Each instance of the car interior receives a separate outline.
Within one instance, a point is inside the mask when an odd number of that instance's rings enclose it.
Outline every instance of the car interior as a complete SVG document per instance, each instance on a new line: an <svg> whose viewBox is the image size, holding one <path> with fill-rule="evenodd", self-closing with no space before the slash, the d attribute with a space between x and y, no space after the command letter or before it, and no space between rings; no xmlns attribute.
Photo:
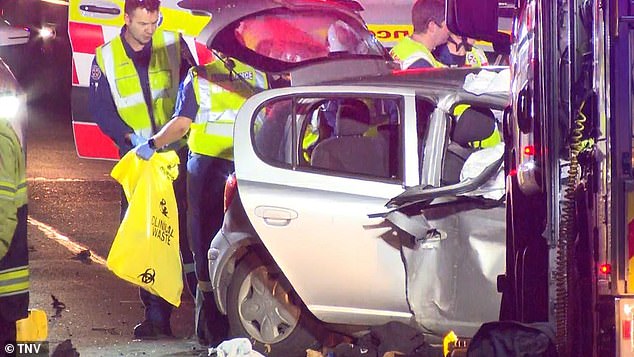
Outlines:
<svg viewBox="0 0 634 357"><path fill-rule="evenodd" d="M369 136L364 135L370 128L370 112L367 106L363 101L356 99L345 99L338 108L333 136L322 141L316 145L312 153L310 162L312 166L331 170L382 177L389 177L389 164L388 139L381 135Z"/></svg>
<svg viewBox="0 0 634 357"><path fill-rule="evenodd" d="M489 108L474 106L468 106L459 110L459 114L454 116L453 125L450 134L450 141L447 147L444 160L441 182L444 185L450 185L460 182L460 174L463 166L468 157L474 152L482 148L481 142L493 135L496 130L496 120L494 114Z"/></svg>

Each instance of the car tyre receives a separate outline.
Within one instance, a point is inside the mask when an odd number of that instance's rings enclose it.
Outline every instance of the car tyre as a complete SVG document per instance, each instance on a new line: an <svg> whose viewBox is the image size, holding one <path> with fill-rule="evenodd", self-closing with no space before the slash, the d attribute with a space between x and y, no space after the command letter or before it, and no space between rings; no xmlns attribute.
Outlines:
<svg viewBox="0 0 634 357"><path fill-rule="evenodd" d="M281 357L306 356L306 349L318 349L320 345L319 341L323 330L319 323L306 308L278 267L268 259L262 259L254 254L250 254L239 262L233 275L227 291L227 312L231 337L248 337L253 344L255 350L268 356Z"/></svg>

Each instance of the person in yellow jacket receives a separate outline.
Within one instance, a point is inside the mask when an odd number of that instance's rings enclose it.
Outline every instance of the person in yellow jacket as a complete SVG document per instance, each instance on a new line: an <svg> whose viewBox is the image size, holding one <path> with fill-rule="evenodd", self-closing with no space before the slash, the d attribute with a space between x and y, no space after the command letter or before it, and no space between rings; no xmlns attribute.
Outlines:
<svg viewBox="0 0 634 357"><path fill-rule="evenodd" d="M16 321L28 317L29 293L29 280L27 234L27 198L25 157L17 135L10 123L6 119L0 118L0 347L2 352L7 344L15 342L16 338Z"/></svg>
<svg viewBox="0 0 634 357"><path fill-rule="evenodd" d="M180 81L195 62L184 40L178 33L158 29L160 0L126 0L124 7L124 25L119 36L97 48L91 71L89 95L89 109L99 128L113 140L118 147L120 156L125 155L128 151L144 142L170 119L173 112ZM181 161L179 178L173 184L179 212L180 249L188 288L193 295L196 284L192 255L186 235L186 171L187 149L185 140L180 140L169 148L177 151ZM170 320L172 306L161 298L140 288L140 297L145 307L145 319L134 328L134 337L142 339L155 339L171 335ZM120 216L123 220L127 208L127 201L122 190Z"/></svg>
<svg viewBox="0 0 634 357"><path fill-rule="evenodd" d="M445 65L449 67L481 67L489 65L488 58L482 49L474 46L475 42L475 39L459 36L451 33L446 44L443 45L436 48L434 54L437 59Z"/></svg>
<svg viewBox="0 0 634 357"><path fill-rule="evenodd" d="M414 4L412 10L412 15L413 33L410 37L406 37L399 41L390 51L393 59L399 63L402 69L426 68L435 67L435 68L444 67L444 65L436 59L432 53L438 46L446 43L449 35L449 31L446 25L445 16L445 0L417 0Z"/></svg>
<svg viewBox="0 0 634 357"><path fill-rule="evenodd" d="M190 155L187 166L188 224L188 235L191 240L198 282L196 298L196 331L199 342L203 345L214 346L226 337L228 326L225 315L220 314L215 304L208 268L207 253L212 239L221 226L224 218L223 195L226 178L234 171L233 158L233 127L237 111L248 97L267 87L267 80L264 74L243 63L217 54L218 59L208 64L194 67L190 70L179 91L175 112L171 121L139 148L136 154L148 161L155 150L178 140L189 132L188 145L190 149Z"/></svg>

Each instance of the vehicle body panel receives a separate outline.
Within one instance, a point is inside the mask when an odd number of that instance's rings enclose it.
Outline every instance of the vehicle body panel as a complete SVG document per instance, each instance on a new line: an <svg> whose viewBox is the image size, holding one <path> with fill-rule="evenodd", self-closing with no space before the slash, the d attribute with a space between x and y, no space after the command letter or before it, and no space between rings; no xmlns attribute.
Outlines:
<svg viewBox="0 0 634 357"><path fill-rule="evenodd" d="M18 45L27 43L29 41L31 34L29 28L16 26L11 25L9 22L1 18L0 19L0 46Z"/></svg>
<svg viewBox="0 0 634 357"><path fill-rule="evenodd" d="M451 329L470 337L482 322L497 317L500 301L496 288L497 275L503 273L505 264L504 207L501 203L485 206L480 202L456 198L422 209L423 217L441 238L419 241L395 227L383 217L374 215L386 211L386 202L404 192L405 188L438 184L441 180L445 140L449 128L446 113L458 102L475 97L458 89L451 89L451 79L436 87L404 77L400 87L370 76L364 84L350 79L348 86L342 81L326 86L303 86L265 91L249 99L239 112L234 134L237 145L234 149L240 201L228 211L223 228L212 242L209 256L212 283L222 301L223 278L230 273L231 255L244 247L261 242L311 312L322 322L372 326L394 321L408 322L413 318L424 330L441 335ZM277 165L258 151L253 130L261 130L255 124L266 103L295 96L300 98L389 96L402 102L401 175L390 179L372 178L317 171L311 168ZM422 176L418 146L416 98L422 98L438 106L430 117L429 131L424 144L429 161ZM473 102L488 103L497 110L503 109L506 102L502 95L497 97L479 97ZM246 229L231 223L235 216L250 223ZM429 73L430 83L440 79ZM287 159L294 150L285 149ZM296 130L302 126L299 118ZM293 132L288 126L284 133Z"/></svg>

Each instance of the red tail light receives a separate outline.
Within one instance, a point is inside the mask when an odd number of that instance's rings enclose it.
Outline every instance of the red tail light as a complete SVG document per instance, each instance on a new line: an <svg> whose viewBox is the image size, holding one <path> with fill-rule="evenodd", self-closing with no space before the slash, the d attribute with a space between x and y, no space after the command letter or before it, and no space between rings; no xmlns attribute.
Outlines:
<svg viewBox="0 0 634 357"><path fill-rule="evenodd" d="M607 263L605 264L601 264L599 268L599 270L602 274L606 274L607 275L611 273L611 265Z"/></svg>
<svg viewBox="0 0 634 357"><path fill-rule="evenodd" d="M235 172L228 176L225 183L224 196L223 200L224 204L224 212L226 212L228 207L229 207L237 191L237 181L236 177Z"/></svg>

